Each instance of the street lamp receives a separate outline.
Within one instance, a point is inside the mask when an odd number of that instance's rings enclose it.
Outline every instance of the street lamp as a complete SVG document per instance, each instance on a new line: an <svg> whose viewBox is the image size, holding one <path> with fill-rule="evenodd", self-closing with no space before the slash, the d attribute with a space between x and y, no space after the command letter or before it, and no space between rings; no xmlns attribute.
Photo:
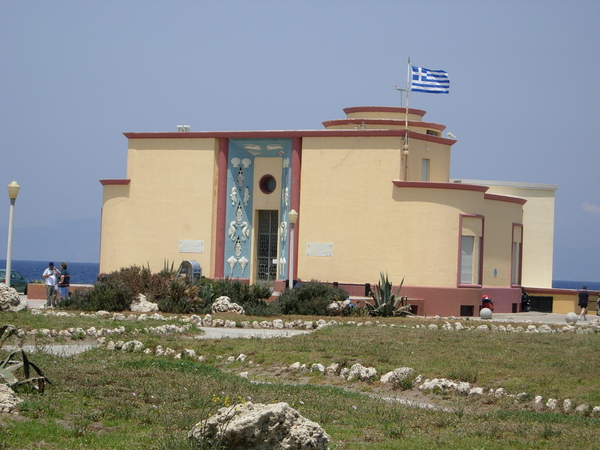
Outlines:
<svg viewBox="0 0 600 450"><path fill-rule="evenodd" d="M13 220L14 222L14 207L15 201L18 195L20 187L16 181L12 181L8 186L8 194L10 201L9 223L8 234L7 255L6 259L5 284L10 288L11 276L11 268L12 246Z"/></svg>
<svg viewBox="0 0 600 450"><path fill-rule="evenodd" d="M293 290L294 284L294 228L298 217L298 213L293 209L288 213L288 219L290 223L290 229L289 252L289 262L288 269L289 267L288 280L288 287Z"/></svg>

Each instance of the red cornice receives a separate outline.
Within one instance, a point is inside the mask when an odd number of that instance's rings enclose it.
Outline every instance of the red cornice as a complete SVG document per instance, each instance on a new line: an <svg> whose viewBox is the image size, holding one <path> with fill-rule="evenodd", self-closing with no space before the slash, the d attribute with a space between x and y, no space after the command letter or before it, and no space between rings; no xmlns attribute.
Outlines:
<svg viewBox="0 0 600 450"><path fill-rule="evenodd" d="M394 180L393 183L396 187L423 188L445 189L448 190L463 190L479 192L485 192L490 188L486 186L466 184L461 183L441 182L417 181L408 181Z"/></svg>
<svg viewBox="0 0 600 450"><path fill-rule="evenodd" d="M399 113L406 114L406 108L402 107L396 107L374 106L364 106L362 107L352 107L344 108L343 111L347 114L359 112L378 112L395 113ZM426 114L426 111L417 109L409 108L408 112L409 114L418 115L422 117Z"/></svg>
<svg viewBox="0 0 600 450"><path fill-rule="evenodd" d="M211 132L128 132L122 134L129 139L185 139L202 138L255 139L324 137L390 137L405 136L406 131L402 129L327 129L323 130L291 130L269 131L233 131ZM424 141L435 142L447 145L453 145L456 140L410 131L408 137Z"/></svg>
<svg viewBox="0 0 600 450"><path fill-rule="evenodd" d="M323 122L323 126L326 128L333 125L343 125L350 124L360 126L361 124L388 125L405 126L405 120L395 119L369 119L353 118L351 119L335 119ZM407 126L412 127L428 128L442 131L447 127L444 125L427 122L413 121L409 121Z"/></svg>
<svg viewBox="0 0 600 450"><path fill-rule="evenodd" d="M100 182L103 186L112 185L127 185L129 184L131 180L129 179L102 179L104 180L99 180Z"/></svg>
<svg viewBox="0 0 600 450"><path fill-rule="evenodd" d="M487 192L484 196L484 199L489 200L508 202L515 203L523 205L528 201L525 199L514 197L506 196L495 194L487 194Z"/></svg>

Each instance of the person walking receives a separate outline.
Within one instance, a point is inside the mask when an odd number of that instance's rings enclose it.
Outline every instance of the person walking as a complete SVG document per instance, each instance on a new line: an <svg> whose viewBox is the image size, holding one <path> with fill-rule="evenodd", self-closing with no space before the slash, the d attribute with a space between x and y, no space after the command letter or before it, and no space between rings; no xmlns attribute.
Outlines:
<svg viewBox="0 0 600 450"><path fill-rule="evenodd" d="M583 290L579 292L578 297L578 303L581 309L579 320L586 321L586 314L589 301L589 294L587 290L587 286L583 286Z"/></svg>
<svg viewBox="0 0 600 450"><path fill-rule="evenodd" d="M600 316L600 292L598 295L596 310L597 308L597 315Z"/></svg>
<svg viewBox="0 0 600 450"><path fill-rule="evenodd" d="M67 269L67 262L62 262L60 266L60 274L58 278L57 287L59 295L61 299L66 299L69 297L70 275Z"/></svg>
<svg viewBox="0 0 600 450"><path fill-rule="evenodd" d="M47 299L46 308L52 308L56 307L56 286L58 278L60 271L55 267L53 262L49 262L48 266L45 270L42 276L45 280Z"/></svg>

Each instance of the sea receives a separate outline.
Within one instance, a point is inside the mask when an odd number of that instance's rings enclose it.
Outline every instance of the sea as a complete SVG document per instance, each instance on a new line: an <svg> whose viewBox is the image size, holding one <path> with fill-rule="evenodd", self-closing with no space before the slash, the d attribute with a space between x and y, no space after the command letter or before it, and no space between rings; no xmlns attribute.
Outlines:
<svg viewBox="0 0 600 450"><path fill-rule="evenodd" d="M68 269L71 275L71 284L92 284L96 282L99 271L99 263L90 263L68 262ZM30 281L38 280L42 279L42 274L48 266L48 261L12 260L12 270L17 270L26 278ZM600 291L600 282L585 281L553 280L552 284L552 288L580 290L583 286L587 286L589 290L596 291ZM6 268L6 260L0 258L0 268ZM59 268L61 261L54 261L54 264Z"/></svg>
<svg viewBox="0 0 600 450"><path fill-rule="evenodd" d="M583 286L587 286L588 290L595 291L600 291L600 282L571 281L557 280L553 280L552 284L552 288L582 290Z"/></svg>
<svg viewBox="0 0 600 450"><path fill-rule="evenodd" d="M99 263L66 262L71 276L71 284L92 284L96 282L99 271ZM39 261L17 260L11 260L11 270L15 270L19 272L30 282L37 280L41 280L43 272L48 266L49 261ZM0 268L6 269L6 259L0 259ZM56 267L59 268L62 261L53 261Z"/></svg>

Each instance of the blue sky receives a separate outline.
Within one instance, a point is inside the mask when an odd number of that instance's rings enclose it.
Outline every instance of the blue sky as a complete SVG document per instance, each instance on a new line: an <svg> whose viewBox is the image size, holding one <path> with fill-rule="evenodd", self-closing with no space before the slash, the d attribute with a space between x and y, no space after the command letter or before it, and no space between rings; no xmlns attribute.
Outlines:
<svg viewBox="0 0 600 450"><path fill-rule="evenodd" d="M453 148L451 177L558 184L556 197L554 279L600 281L600 146L598 138L600 91L596 79L600 71L600 2L591 0L557 1L354 1L350 0L224 1L33 1L0 1L0 190L14 179L22 186L15 213L15 229L61 225L68 221L101 217L101 178L125 178L127 142L123 131L175 131L178 124L189 124L193 130L321 129L321 121L343 117L343 108L353 106L400 106L400 96L393 86L406 84L407 57L417 66L448 71L451 82L450 95L411 94L410 107L427 110L426 120L443 124L459 139ZM15 244L13 259L48 259L43 246L24 255ZM91 260L97 257L97 231L90 234ZM0 207L0 227L8 223L8 200L5 196L5 208ZM6 253L6 240L0 237L0 256Z"/></svg>

